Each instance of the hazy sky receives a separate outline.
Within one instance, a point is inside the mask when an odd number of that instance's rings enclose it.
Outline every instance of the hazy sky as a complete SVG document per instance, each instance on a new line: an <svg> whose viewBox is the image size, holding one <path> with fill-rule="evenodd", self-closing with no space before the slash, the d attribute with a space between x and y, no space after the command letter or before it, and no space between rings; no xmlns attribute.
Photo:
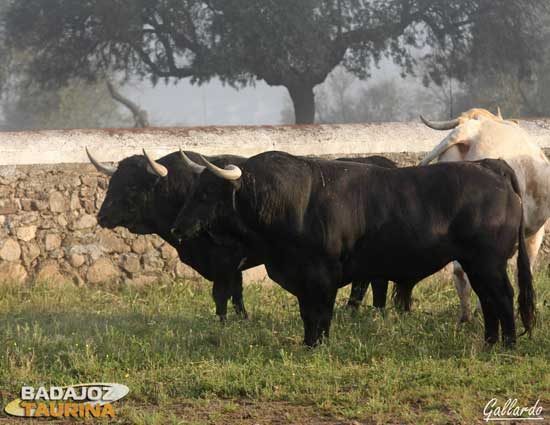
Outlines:
<svg viewBox="0 0 550 425"><path fill-rule="evenodd" d="M281 120L281 110L288 96L287 91L284 87L271 87L262 82L258 82L255 88L247 88L236 90L215 80L203 86L191 85L186 79L176 85L172 84L166 85L160 81L155 88L147 81L136 83L122 90L149 112L151 124L163 126L172 125L197 125L278 124Z"/></svg>

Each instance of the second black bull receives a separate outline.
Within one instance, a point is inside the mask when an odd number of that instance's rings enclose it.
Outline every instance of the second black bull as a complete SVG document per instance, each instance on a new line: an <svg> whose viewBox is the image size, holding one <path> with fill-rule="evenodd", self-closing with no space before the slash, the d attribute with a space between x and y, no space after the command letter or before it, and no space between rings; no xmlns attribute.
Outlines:
<svg viewBox="0 0 550 425"><path fill-rule="evenodd" d="M197 168L201 169L205 165L199 155L193 152L186 152L187 156L199 164L190 163L183 158L180 152L172 153L155 162L145 151L143 156L135 155L121 161L116 168L99 162L87 151L90 160L99 171L111 176L106 196L98 215L98 221L101 226L110 229L120 226L124 227L137 234L157 234L177 250L180 260L194 269L207 279L213 282L212 292L216 307L216 313L223 322L227 314L227 303L230 298L238 315L247 316L242 293L242 271L264 263L261 248L253 238L246 240L233 236L231 231L221 231L214 229L208 229L195 235L191 240L179 241L170 232L170 228L188 197L194 184L198 179ZM381 308L385 306L388 283L384 278L372 280L374 305ZM358 307L362 301L368 288L369 280L353 282L349 303L350 307ZM391 160L378 156L342 160L390 168L397 167ZM239 165L245 162L247 158L231 155L224 155L207 158L219 167L225 167L231 163Z"/></svg>
<svg viewBox="0 0 550 425"><path fill-rule="evenodd" d="M505 344L514 344L516 337L512 289L507 273L507 261L513 254L518 243L519 310L526 331L530 331L534 323L534 296L531 275L525 247L521 198L514 172L504 161L494 160L391 169L364 166L347 162L306 159L279 152L269 152L253 157L237 166L229 165L224 169L208 163L174 225L174 232L184 240L196 237L200 232L222 229L246 240L252 236L262 247L264 261L270 277L298 298L304 329L304 343L311 346L328 337L337 289L350 281L389 279L396 282L397 298L409 295L415 284L455 259L462 264L482 305L485 327L485 339L489 344L497 342L500 324Z"/></svg>

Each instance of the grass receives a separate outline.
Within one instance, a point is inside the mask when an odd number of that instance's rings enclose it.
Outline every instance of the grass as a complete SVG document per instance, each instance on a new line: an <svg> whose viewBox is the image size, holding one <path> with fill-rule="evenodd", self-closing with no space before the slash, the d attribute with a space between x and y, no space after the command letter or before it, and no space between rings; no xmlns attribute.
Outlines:
<svg viewBox="0 0 550 425"><path fill-rule="evenodd" d="M415 292L415 310L409 314L400 314L390 308L384 315L367 306L354 314L344 308L348 290L341 291L329 342L314 350L301 346L302 328L296 299L278 287L251 285L245 289L245 298L251 317L247 322L232 315L224 327L215 318L209 283L171 282L140 290L125 288L82 288L36 284L31 287L2 286L0 300L0 395L2 406L18 396L22 385L64 385L85 382L119 382L127 385L131 391L125 401L115 404L118 424L172 424L355 423L391 423L432 424L481 422L484 404L496 396L502 403L509 398L517 398L520 404L530 406L539 398L544 409L550 409L550 338L547 322L550 317L550 283L547 277L537 276L539 323L531 339L522 336L514 350L507 350L500 345L488 350L482 342L483 329L480 317L465 325L458 325L458 301L453 284L432 279L422 283ZM13 423L13 419L0 416L0 423Z"/></svg>

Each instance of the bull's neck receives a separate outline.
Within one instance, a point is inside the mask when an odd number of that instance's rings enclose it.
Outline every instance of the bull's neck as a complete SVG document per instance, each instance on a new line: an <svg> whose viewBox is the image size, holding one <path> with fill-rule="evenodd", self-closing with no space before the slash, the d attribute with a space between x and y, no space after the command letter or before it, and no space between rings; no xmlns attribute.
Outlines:
<svg viewBox="0 0 550 425"><path fill-rule="evenodd" d="M159 210L158 206L163 204L158 203L150 209L150 214L149 219L154 229L154 232L164 240L173 246L177 245L177 240L172 236L171 231L171 227L175 220L177 215L177 211L173 214L160 214L160 210Z"/></svg>

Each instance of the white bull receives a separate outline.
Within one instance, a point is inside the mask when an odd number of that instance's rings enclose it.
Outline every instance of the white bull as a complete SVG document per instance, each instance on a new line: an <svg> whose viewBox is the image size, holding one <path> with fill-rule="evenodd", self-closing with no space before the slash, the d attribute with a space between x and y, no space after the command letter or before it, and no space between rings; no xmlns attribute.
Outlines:
<svg viewBox="0 0 550 425"><path fill-rule="evenodd" d="M532 270L544 236L544 224L550 216L550 164L542 150L515 121L503 120L499 110L498 117L483 109L472 109L462 114L459 118L446 122L431 122L421 117L424 123L430 127L439 130L454 130L422 160L421 165L427 164L436 159L441 162L448 161L472 161L488 158L500 158L506 160L515 171L522 192L527 248ZM471 321L470 301L471 289L468 279L459 264L455 262L453 275L461 303L461 321Z"/></svg>

